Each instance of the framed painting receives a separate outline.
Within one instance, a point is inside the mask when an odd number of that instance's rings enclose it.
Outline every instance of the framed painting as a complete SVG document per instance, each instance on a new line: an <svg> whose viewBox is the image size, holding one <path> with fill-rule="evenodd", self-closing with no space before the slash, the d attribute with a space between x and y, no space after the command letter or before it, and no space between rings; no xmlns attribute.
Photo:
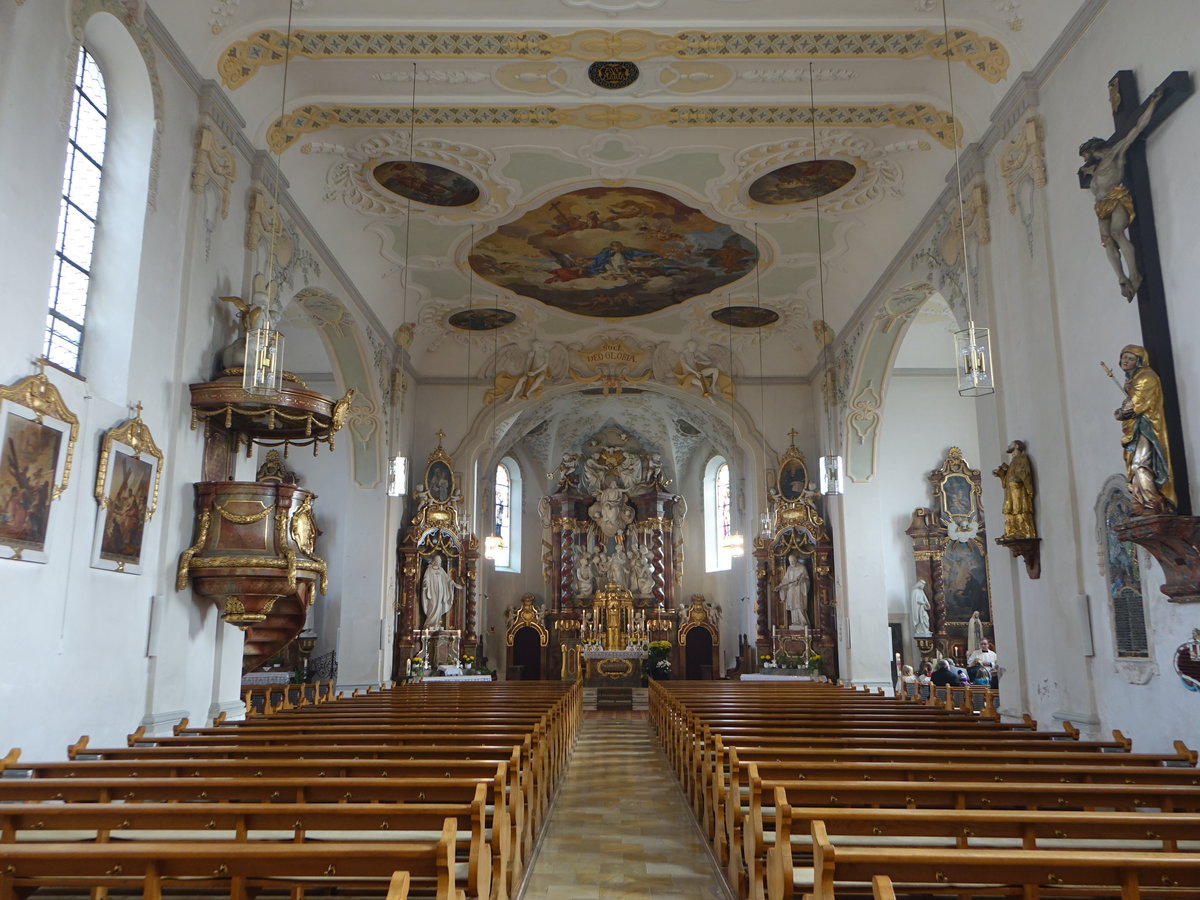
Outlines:
<svg viewBox="0 0 1200 900"><path fill-rule="evenodd" d="M778 477L779 493L785 500L794 501L799 500L804 497L808 484L808 476L804 459L790 455L785 457L781 464Z"/></svg>
<svg viewBox="0 0 1200 900"><path fill-rule="evenodd" d="M102 438L95 492L99 507L93 545L92 567L131 574L140 574L143 542L146 526L156 509L159 492L163 455L140 417L140 408L137 416L106 432Z"/></svg>
<svg viewBox="0 0 1200 900"><path fill-rule="evenodd" d="M452 470L446 462L439 460L434 460L427 468L425 478L425 488L432 499L441 502L449 501L454 492L454 478Z"/></svg>
<svg viewBox="0 0 1200 900"><path fill-rule="evenodd" d="M78 420L66 407L59 392L43 373L20 380L12 386L0 386L0 558L45 563L48 559L47 543L53 502L64 493L69 482L73 452L78 433Z"/></svg>

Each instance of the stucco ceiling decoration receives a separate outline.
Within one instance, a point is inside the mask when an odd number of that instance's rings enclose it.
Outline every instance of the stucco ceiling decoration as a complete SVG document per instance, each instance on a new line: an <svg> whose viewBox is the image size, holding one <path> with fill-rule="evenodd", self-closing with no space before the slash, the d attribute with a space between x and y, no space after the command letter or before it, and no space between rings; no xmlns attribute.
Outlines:
<svg viewBox="0 0 1200 900"><path fill-rule="evenodd" d="M546 31L478 32L335 30L296 29L289 43L285 32L266 28L227 46L217 64L223 84L231 90L242 86L263 68L282 63L285 58L374 60L549 58L562 57L594 62L617 59L638 62L663 57L686 59L837 59L896 59L945 58L946 40L941 29L750 32L746 31L686 31L670 33L631 29L618 31L588 29L557 36ZM992 84L1005 79L1010 61L1007 49L997 40L962 27L950 29L949 52L952 60L963 63Z"/></svg>
<svg viewBox="0 0 1200 900"><path fill-rule="evenodd" d="M415 127L461 127L554 128L571 126L591 129L667 127L809 127L815 111L818 126L860 128L898 127L922 130L946 147L952 147L955 132L961 138L961 123L955 123L949 112L919 101L905 104L885 103L807 106L791 105L674 105L663 107L633 104L589 104L567 108L550 105L514 106L475 105L453 106L418 106L415 110ZM273 153L282 153L305 134L336 126L398 129L408 126L413 109L408 105L305 104L276 119L268 129L267 143Z"/></svg>
<svg viewBox="0 0 1200 900"><path fill-rule="evenodd" d="M428 353L435 353L446 348L447 344L465 346L470 342L482 352L491 352L493 339L491 335L477 337L475 332L452 327L450 319L464 310L464 298L443 299L439 298L423 304L417 314L413 330L412 351L414 357L419 350ZM534 319L535 304L520 297L506 297L503 302L504 309L516 315L515 321L503 327L502 332L505 341L527 342L533 338L534 332L530 324ZM490 296L478 300L480 308L491 308L499 305Z"/></svg>
<svg viewBox="0 0 1200 900"><path fill-rule="evenodd" d="M333 165L327 173L324 198L328 200L340 199L349 207L363 213L376 216L404 215L409 207L407 199L384 188L373 174L377 166L386 161L413 161L441 166L468 179L480 189L481 195L471 206L471 212L486 215L501 215L509 211L510 188L494 173L498 168L495 155L489 151L469 144L430 138L416 139L410 153L407 133L400 131L389 131L369 137L351 148L332 143L310 142L301 146L301 153L327 153L342 156L343 160Z"/></svg>
<svg viewBox="0 0 1200 900"><path fill-rule="evenodd" d="M821 212L837 214L863 209L883 199L902 197L904 180L903 170L893 157L877 144L864 137L849 132L821 129L816 134L816 151L810 136L749 147L735 155L736 173L721 190L719 210L732 218L793 219L799 214L811 215L812 203L800 207L766 206L754 202L748 195L749 185L766 174L788 165L812 160L815 156L842 160L856 167L856 173L847 185L832 195L822 198Z"/></svg>
<svg viewBox="0 0 1200 900"><path fill-rule="evenodd" d="M741 279L754 268L758 255L752 243L729 226L667 194L646 189L594 187L558 195L475 243L468 262L480 277L504 289L578 315L609 318L646 315L720 289Z"/></svg>

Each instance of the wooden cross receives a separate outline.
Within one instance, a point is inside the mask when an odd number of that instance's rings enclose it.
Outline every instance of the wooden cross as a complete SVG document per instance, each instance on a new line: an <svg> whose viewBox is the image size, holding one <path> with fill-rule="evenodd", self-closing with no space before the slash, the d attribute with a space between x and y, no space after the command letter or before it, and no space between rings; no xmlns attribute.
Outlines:
<svg viewBox="0 0 1200 900"><path fill-rule="evenodd" d="M1142 343L1149 355L1149 363L1161 380L1167 430L1180 515L1191 515L1184 440L1163 279L1156 232L1146 152L1145 139L1193 93L1192 77L1185 71L1172 72L1146 102L1140 102L1135 73L1122 69L1108 82L1115 129L1113 136L1103 143L1109 146L1116 145L1140 127L1140 131L1126 149L1123 183L1131 196L1135 215L1127 228L1142 282L1136 288ZM1091 175L1080 169L1080 187L1091 188Z"/></svg>

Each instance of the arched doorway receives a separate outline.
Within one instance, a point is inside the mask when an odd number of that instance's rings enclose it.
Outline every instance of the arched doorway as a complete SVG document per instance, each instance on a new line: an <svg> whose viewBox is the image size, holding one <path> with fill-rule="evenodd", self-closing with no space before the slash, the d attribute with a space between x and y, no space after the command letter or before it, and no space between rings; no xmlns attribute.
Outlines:
<svg viewBox="0 0 1200 900"><path fill-rule="evenodd" d="M515 680L542 680L542 646L540 633L534 627L522 627L513 634L511 655L510 678L515 676Z"/></svg>
<svg viewBox="0 0 1200 900"><path fill-rule="evenodd" d="M687 680L711 680L713 676L713 649L712 638L708 630L704 628L693 628L688 632L685 648L685 676Z"/></svg>

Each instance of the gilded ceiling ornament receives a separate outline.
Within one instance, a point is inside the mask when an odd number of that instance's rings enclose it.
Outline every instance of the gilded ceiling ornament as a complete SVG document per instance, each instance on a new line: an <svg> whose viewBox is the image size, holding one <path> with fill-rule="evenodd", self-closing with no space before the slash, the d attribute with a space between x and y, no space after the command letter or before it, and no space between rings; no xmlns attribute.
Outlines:
<svg viewBox="0 0 1200 900"><path fill-rule="evenodd" d="M618 128L631 129L658 126L681 127L709 126L714 127L801 126L811 123L810 107L798 105L681 105L659 107L637 104L590 104L573 107L545 105L523 106L418 106L415 111L416 127L550 127L572 126L600 129ZM305 135L331 127L407 128L412 110L410 105L393 105L305 104L275 120L268 130L267 143L272 153L281 153ZM915 102L903 105L881 104L818 106L815 110L818 125L826 127L872 128L892 126L923 131L945 146L952 147L956 132L961 139L961 125L955 123L949 113L925 103Z"/></svg>
<svg viewBox="0 0 1200 900"><path fill-rule="evenodd" d="M637 29L586 29L557 36L544 31L494 32L295 30L289 49L285 32L265 28L224 48L217 67L224 86L235 90L265 67L281 63L287 55L318 59L496 59L521 58L530 60L563 57L592 62L611 60L639 62L657 58L694 59L902 59L945 58L945 36L942 29L755 32L751 31L687 31L668 33ZM949 56L964 63L990 83L998 83L1007 77L1010 61L1006 48L997 40L961 27L950 30Z"/></svg>

